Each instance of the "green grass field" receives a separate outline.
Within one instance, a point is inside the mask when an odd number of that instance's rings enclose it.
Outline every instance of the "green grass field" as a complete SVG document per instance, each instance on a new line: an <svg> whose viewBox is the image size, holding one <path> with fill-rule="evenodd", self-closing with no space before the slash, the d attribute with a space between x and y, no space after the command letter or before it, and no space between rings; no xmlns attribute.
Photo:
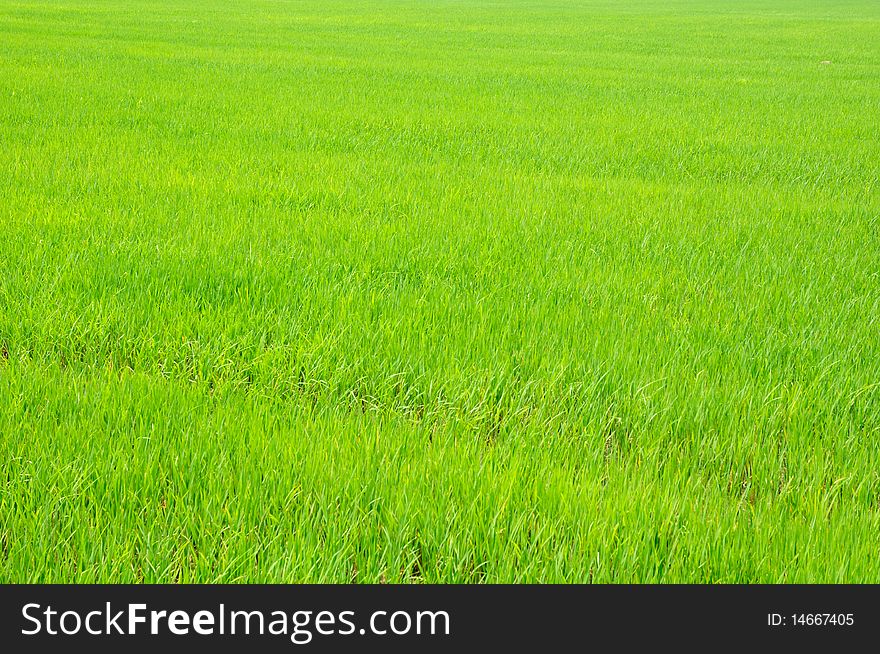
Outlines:
<svg viewBox="0 0 880 654"><path fill-rule="evenodd" d="M880 576L880 4L871 0L509 1L0 0L0 582L877 582Z"/></svg>

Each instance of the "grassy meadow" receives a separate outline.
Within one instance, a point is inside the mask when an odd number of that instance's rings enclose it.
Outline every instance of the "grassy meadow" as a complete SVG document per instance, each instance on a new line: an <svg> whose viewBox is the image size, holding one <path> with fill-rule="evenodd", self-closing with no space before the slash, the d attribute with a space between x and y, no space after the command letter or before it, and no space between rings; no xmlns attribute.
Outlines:
<svg viewBox="0 0 880 654"><path fill-rule="evenodd" d="M869 0L508 0L186 0L0 0L0 582L880 582L880 4Z"/></svg>

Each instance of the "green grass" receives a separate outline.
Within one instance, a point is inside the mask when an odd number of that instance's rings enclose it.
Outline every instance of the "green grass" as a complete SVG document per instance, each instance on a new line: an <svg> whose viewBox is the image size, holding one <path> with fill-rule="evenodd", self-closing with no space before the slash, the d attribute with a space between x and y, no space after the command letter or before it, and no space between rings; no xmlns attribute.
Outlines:
<svg viewBox="0 0 880 654"><path fill-rule="evenodd" d="M69 582L821 582L880 581L880 4L870 1L631 1L100 1L0 2L0 581Z"/></svg>

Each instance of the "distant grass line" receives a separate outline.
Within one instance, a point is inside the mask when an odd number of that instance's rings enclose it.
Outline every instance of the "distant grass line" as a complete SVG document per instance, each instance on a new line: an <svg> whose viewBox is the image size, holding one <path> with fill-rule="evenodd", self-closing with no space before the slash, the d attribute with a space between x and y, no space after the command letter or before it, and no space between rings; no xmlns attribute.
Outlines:
<svg viewBox="0 0 880 654"><path fill-rule="evenodd" d="M875 582L880 574L880 226L880 8L869 2L486 2L138 1L0 2L0 361L0 582Z"/></svg>

